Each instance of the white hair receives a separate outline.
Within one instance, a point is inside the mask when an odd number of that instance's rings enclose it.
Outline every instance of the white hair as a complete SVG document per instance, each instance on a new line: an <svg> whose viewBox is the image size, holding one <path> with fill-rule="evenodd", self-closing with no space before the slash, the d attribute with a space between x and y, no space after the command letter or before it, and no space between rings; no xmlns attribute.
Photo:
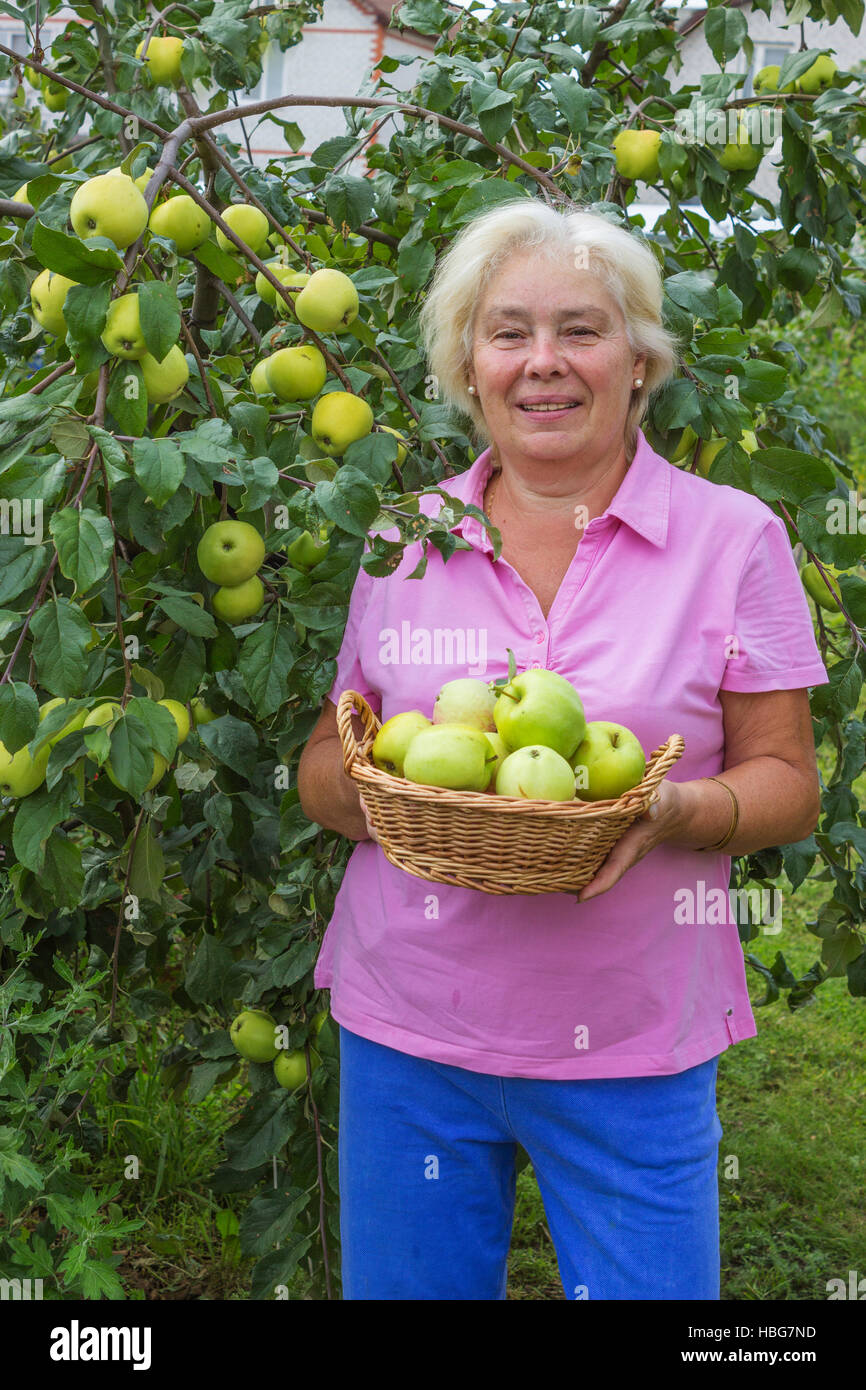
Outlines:
<svg viewBox="0 0 866 1390"><path fill-rule="evenodd" d="M601 214L577 208L558 211L537 199L516 198L479 215L462 228L438 264L418 320L430 370L446 403L470 418L480 439L490 442L480 403L467 391L476 309L491 278L512 254L531 248L543 255L569 258L577 267L595 272L622 311L631 350L647 357L641 388L634 388L624 428L627 456L633 456L637 429L645 414L650 394L673 374L679 362L675 338L662 323L663 280L659 264L649 244Z"/></svg>

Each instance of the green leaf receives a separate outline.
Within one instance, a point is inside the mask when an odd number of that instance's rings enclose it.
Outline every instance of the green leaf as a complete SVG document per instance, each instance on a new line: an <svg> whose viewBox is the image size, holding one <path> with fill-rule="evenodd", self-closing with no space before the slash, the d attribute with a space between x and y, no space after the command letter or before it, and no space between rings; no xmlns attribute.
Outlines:
<svg viewBox="0 0 866 1390"><path fill-rule="evenodd" d="M41 873L44 866L45 848L48 840L55 828L71 814L75 798L74 789L68 785L61 792L57 789L49 792L44 786L20 801L14 817L12 839L15 853L20 862L37 874Z"/></svg>
<svg viewBox="0 0 866 1390"><path fill-rule="evenodd" d="M413 291L419 289L426 283L435 262L435 248L431 242L425 241L402 248L398 255L397 265L399 276L406 291Z"/></svg>
<svg viewBox="0 0 866 1390"><path fill-rule="evenodd" d="M151 281L138 286L140 324L148 351L160 363L180 336L180 310L176 295L170 286L159 281Z"/></svg>
<svg viewBox="0 0 866 1390"><path fill-rule="evenodd" d="M241 1250L245 1255L261 1256L267 1253L272 1247L285 1241L291 1233L298 1216L308 1205L311 1199L308 1193L296 1188L291 1188L287 1191L264 1192L257 1195L249 1205L242 1216L239 1233Z"/></svg>
<svg viewBox="0 0 866 1390"><path fill-rule="evenodd" d="M271 964L272 974L271 983L274 988L286 989L298 982L314 967L319 953L320 942L314 941L296 944L273 960Z"/></svg>
<svg viewBox="0 0 866 1390"><path fill-rule="evenodd" d="M259 1260L253 1270L251 1285L252 1298L261 1300L274 1298L278 1290L287 1288L300 1262L309 1250L312 1243L312 1237L300 1235L294 1238L289 1245L281 1246ZM412 0L413 4L426 6L432 4L435 0ZM400 12L401 16L410 6L406 4Z"/></svg>
<svg viewBox="0 0 866 1390"><path fill-rule="evenodd" d="M159 601L159 606L171 620L175 622L186 631L200 637L215 638L219 630L212 615L190 599L186 599L176 595L166 594Z"/></svg>
<svg viewBox="0 0 866 1390"><path fill-rule="evenodd" d="M733 10L723 5L707 10L704 22L704 35L714 57L721 66L738 55L748 37L748 28L745 15L739 10Z"/></svg>
<svg viewBox="0 0 866 1390"><path fill-rule="evenodd" d="M51 517L49 528L55 542L61 571L74 585L77 593L86 593L108 570L114 544L113 532L107 517L89 508L69 506L62 509Z"/></svg>
<svg viewBox="0 0 866 1390"><path fill-rule="evenodd" d="M61 274L81 285L95 286L112 280L124 266L116 249L105 246L87 246L76 237L53 229L37 221L32 235L32 249L39 262L48 269Z"/></svg>
<svg viewBox="0 0 866 1390"><path fill-rule="evenodd" d="M373 211L375 204L373 188L369 180L344 174L329 177L321 191L328 215L338 229L345 223L353 230L365 222Z"/></svg>
<svg viewBox="0 0 866 1390"><path fill-rule="evenodd" d="M669 276L664 280L664 289L667 296L678 306L694 316L713 321L718 310L719 296L716 287L705 273L688 271Z"/></svg>
<svg viewBox="0 0 866 1390"><path fill-rule="evenodd" d="M131 861L128 883L129 891L141 898L157 902L161 902L163 881L165 874L165 861L161 846L153 831L150 819L146 819L142 826L136 839Z"/></svg>
<svg viewBox="0 0 866 1390"><path fill-rule="evenodd" d="M35 691L25 682L12 680L0 687L0 739L7 751L13 755L30 742L38 729L38 701Z"/></svg>
<svg viewBox="0 0 866 1390"><path fill-rule="evenodd" d="M132 450L134 473L146 495L160 509L176 492L185 476L186 466L183 454L174 441L166 438L155 439L145 438L136 440Z"/></svg>
<svg viewBox="0 0 866 1390"><path fill-rule="evenodd" d="M63 312L67 327L67 344L76 361L77 371L85 373L93 370L109 357L100 340L110 299L110 284L106 282L98 285L77 285L70 289L64 302Z"/></svg>
<svg viewBox="0 0 866 1390"><path fill-rule="evenodd" d="M184 988L194 1003L209 1004L222 999L225 982L234 963L230 949L210 933L203 933L196 952L185 973Z"/></svg>
<svg viewBox="0 0 866 1390"><path fill-rule="evenodd" d="M295 659L293 634L287 621L279 621L279 617L270 619L244 639L237 666L246 688L254 702L258 718L265 718L278 710L286 698L286 681Z"/></svg>
<svg viewBox="0 0 866 1390"><path fill-rule="evenodd" d="M244 1170L257 1167L276 1155L296 1129L300 1111L297 1101L281 1089L277 1091L270 1091L254 1096L245 1109L240 1121L225 1135L224 1142L229 1161L233 1168Z"/></svg>
<svg viewBox="0 0 866 1390"><path fill-rule="evenodd" d="M120 429L120 433L137 437L143 433L147 424L148 401L143 379L138 362L119 360L111 374L107 399L107 405Z"/></svg>
<svg viewBox="0 0 866 1390"><path fill-rule="evenodd" d="M206 241L196 249L192 259L210 270L230 287L235 284L243 269L238 260L222 250L214 241Z"/></svg>
<svg viewBox="0 0 866 1390"><path fill-rule="evenodd" d="M763 500L768 502L783 499L801 502L822 487L833 487L833 473L829 466L813 456L786 448L773 447L759 452L753 456L751 466L751 478L755 492Z"/></svg>
<svg viewBox="0 0 866 1390"><path fill-rule="evenodd" d="M247 778L258 754L258 736L250 724L227 714L212 722L198 726L198 734L212 755L241 776Z"/></svg>
<svg viewBox="0 0 866 1390"><path fill-rule="evenodd" d="M316 485L313 494L314 501L325 516L350 534L361 537L366 536L368 528L378 514L380 506L379 497L370 481L357 468L345 463L339 470L333 482L321 482Z"/></svg>
<svg viewBox="0 0 866 1390"><path fill-rule="evenodd" d="M20 1151L27 1141L23 1133L16 1134L12 1129L4 1127L0 1129L0 1174L23 1187L38 1190L44 1186L43 1176L39 1168Z"/></svg>
<svg viewBox="0 0 866 1390"><path fill-rule="evenodd" d="M44 863L39 875L39 887L51 898L54 911L79 909L81 903L84 881L84 870L81 845L56 828L46 842Z"/></svg>
<svg viewBox="0 0 866 1390"><path fill-rule="evenodd" d="M84 614L66 598L60 597L52 600L45 599L34 615L29 628L34 638L33 653L42 686L56 695L74 697L82 692L86 667L85 649L91 638L91 627Z"/></svg>
<svg viewBox="0 0 866 1390"><path fill-rule="evenodd" d="M592 91L581 85L577 79L561 74L553 74L550 79L550 86L558 107L565 118L570 132L575 135L586 129L590 109L592 105Z"/></svg>

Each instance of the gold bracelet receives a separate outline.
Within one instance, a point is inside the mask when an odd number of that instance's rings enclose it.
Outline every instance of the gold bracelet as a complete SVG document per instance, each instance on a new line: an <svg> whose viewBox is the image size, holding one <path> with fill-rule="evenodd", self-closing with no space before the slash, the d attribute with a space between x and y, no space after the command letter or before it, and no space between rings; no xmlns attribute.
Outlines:
<svg viewBox="0 0 866 1390"><path fill-rule="evenodd" d="M739 816L739 807L737 797L728 784L721 782L719 778L710 776L703 780L713 780L725 788L731 798L732 804L732 821L727 833L721 841L714 845L702 847L700 852L718 852L732 839L737 827Z"/></svg>

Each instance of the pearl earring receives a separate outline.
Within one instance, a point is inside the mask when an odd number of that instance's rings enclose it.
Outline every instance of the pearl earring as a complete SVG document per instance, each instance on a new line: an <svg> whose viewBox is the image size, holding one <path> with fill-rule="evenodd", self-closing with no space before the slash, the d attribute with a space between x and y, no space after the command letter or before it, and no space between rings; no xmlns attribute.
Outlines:
<svg viewBox="0 0 866 1390"><path fill-rule="evenodd" d="M633 385L635 389L640 388L643 384L643 379L639 378L634 380Z"/></svg>
<svg viewBox="0 0 866 1390"><path fill-rule="evenodd" d="M470 395L476 395L476 387L470 384L467 389Z"/></svg>

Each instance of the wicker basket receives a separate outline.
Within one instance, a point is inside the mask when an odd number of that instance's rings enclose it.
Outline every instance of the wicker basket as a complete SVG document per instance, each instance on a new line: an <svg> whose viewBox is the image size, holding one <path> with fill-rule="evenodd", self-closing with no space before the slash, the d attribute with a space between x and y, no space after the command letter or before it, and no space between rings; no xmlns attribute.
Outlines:
<svg viewBox="0 0 866 1390"><path fill-rule="evenodd" d="M657 787L684 751L684 739L675 734L651 754L642 783L614 800L561 802L526 801L477 792L457 791L414 784L375 768L369 751L381 724L363 697L350 689L341 695L336 713L345 770L357 783L383 851L390 862L416 877L499 895L578 891L593 877L614 844L657 796ZM360 744L353 731L352 713L359 713L365 727Z"/></svg>

